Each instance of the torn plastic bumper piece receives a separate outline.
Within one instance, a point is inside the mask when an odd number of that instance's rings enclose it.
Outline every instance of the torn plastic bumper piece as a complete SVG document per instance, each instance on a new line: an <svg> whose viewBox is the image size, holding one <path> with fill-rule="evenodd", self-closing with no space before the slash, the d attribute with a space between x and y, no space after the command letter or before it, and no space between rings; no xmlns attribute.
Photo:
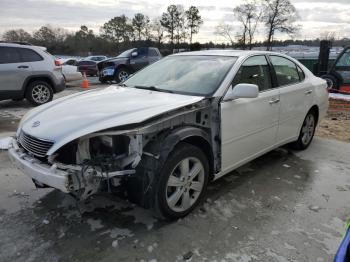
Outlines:
<svg viewBox="0 0 350 262"><path fill-rule="evenodd" d="M35 184L44 185L61 190L62 192L69 193L75 190L79 189L84 188L84 185L79 183L76 178L76 177L81 175L81 166L75 166L71 170L68 165L66 168L61 168L61 165L59 163L50 165L42 162L26 153L24 150L19 147L16 140L12 139L8 152L11 160L15 166L21 170L25 174L35 181ZM109 178L125 176L135 174L135 170L122 170L108 173L104 178Z"/></svg>

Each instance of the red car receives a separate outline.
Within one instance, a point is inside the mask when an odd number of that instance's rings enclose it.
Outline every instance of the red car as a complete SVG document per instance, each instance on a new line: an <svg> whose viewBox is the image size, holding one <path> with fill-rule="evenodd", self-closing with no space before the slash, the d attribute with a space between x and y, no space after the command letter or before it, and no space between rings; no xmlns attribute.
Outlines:
<svg viewBox="0 0 350 262"><path fill-rule="evenodd" d="M97 64L95 61L82 60L84 61L79 61L77 65L78 69L78 71L82 73L86 73L87 76L96 76L98 75L98 71Z"/></svg>

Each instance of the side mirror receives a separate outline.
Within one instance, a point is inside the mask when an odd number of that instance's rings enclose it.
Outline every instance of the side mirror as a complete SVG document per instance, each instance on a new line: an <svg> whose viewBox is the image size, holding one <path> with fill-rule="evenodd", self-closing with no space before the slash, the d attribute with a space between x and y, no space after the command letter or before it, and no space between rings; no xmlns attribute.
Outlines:
<svg viewBox="0 0 350 262"><path fill-rule="evenodd" d="M138 56L138 52L136 51L135 51L131 53L132 58L133 57L137 57Z"/></svg>
<svg viewBox="0 0 350 262"><path fill-rule="evenodd" d="M233 99L242 98L254 98L258 97L259 93L259 89L257 85L252 84L248 84L242 83L243 84L238 84L232 88L230 87L225 96L223 100L226 101L235 100Z"/></svg>

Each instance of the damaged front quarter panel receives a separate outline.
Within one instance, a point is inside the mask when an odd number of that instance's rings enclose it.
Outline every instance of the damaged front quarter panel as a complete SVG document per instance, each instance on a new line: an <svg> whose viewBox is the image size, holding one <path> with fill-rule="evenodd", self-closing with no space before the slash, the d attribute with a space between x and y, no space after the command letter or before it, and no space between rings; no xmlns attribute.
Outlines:
<svg viewBox="0 0 350 262"><path fill-rule="evenodd" d="M199 147L207 154L211 169L211 174L214 174L220 170L220 124L216 98L208 98L190 105L158 115L141 123L111 128L86 135L72 141L58 149L55 153L48 157L48 162L57 169L68 173L67 190L80 199L84 199L97 192L106 190L108 191L129 179L140 179L145 186L143 194L147 195L152 189L146 186L154 178L146 172L145 159L150 159L161 168L168 155L180 141L194 144Z"/></svg>

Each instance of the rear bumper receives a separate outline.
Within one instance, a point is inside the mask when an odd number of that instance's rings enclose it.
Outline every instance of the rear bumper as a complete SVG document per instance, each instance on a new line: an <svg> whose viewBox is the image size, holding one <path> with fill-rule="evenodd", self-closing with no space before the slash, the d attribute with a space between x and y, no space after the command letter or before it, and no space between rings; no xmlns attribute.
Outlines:
<svg viewBox="0 0 350 262"><path fill-rule="evenodd" d="M72 191L72 189L70 186L70 175L66 171L60 170L54 165L51 166L43 163L27 154L23 150L18 147L17 140L13 139L10 144L10 147L8 151L10 158L14 165L18 168L25 174L31 178L41 183L46 185L60 190L63 192L68 193Z"/></svg>
<svg viewBox="0 0 350 262"><path fill-rule="evenodd" d="M62 76L57 83L55 83L54 89L55 93L61 92L62 91L66 88L65 81L63 75Z"/></svg>

